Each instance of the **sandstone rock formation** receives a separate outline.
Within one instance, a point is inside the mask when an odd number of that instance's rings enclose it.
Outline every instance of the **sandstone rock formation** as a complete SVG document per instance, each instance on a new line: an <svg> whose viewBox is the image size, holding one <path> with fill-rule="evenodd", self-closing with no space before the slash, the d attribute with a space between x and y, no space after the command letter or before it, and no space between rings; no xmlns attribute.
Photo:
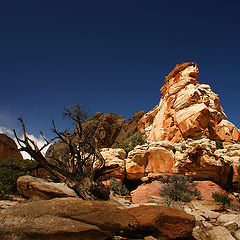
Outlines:
<svg viewBox="0 0 240 240"><path fill-rule="evenodd" d="M49 182L45 180L42 179L29 176L22 176L18 178L17 183L17 188L19 193L24 196L30 198L38 197L44 199L49 199L57 197L75 197L77 196L75 192L71 189L67 187L68 186L63 183L59 183Z"/></svg>
<svg viewBox="0 0 240 240"><path fill-rule="evenodd" d="M189 139L180 143L172 143L168 141L150 142L146 145L139 146L129 153L126 162L126 178L134 180L140 179L143 181L147 181L158 177L165 173L180 173L189 176L193 179L200 180L211 180L226 186L232 182L233 172L232 162L228 157L218 156L222 153L216 148L216 142L209 139L204 139L196 140ZM216 150L218 154L215 154Z"/></svg>
<svg viewBox="0 0 240 240"><path fill-rule="evenodd" d="M112 172L106 175L107 176L111 178L112 177L123 179L125 178L125 171L126 173L125 166L125 160L127 155L125 151L123 149L103 148L101 149L101 153L105 160L105 165L108 166L115 164L119 164L119 168Z"/></svg>
<svg viewBox="0 0 240 240"><path fill-rule="evenodd" d="M83 129L86 131L94 131L96 136L99 136L99 139L100 147L107 147L105 148L111 147L116 145L116 143L120 142L131 136L137 131L138 123L140 119L144 114L144 112L143 111L139 111L134 114L132 119L126 121L124 117L111 113L96 113L96 115L92 117L90 117L90 119L83 122Z"/></svg>
<svg viewBox="0 0 240 240"><path fill-rule="evenodd" d="M150 202L148 201L159 202L157 201L163 202L163 198L160 194L160 190L161 190L164 184L160 181L159 180L155 180L149 183L144 183L137 187L137 189L133 190L131 193L132 198L132 202L136 204L144 204ZM215 183L211 181L195 181L193 182L197 183L196 189L198 189L201 195L201 200L203 200L203 202L209 201L210 203L215 201L213 200L212 193L218 192L216 193L227 194L237 205L237 201L235 197L230 193L225 190L223 190L220 186Z"/></svg>
<svg viewBox="0 0 240 240"><path fill-rule="evenodd" d="M95 135L98 136L99 144L99 148L105 148L116 147L117 143L118 143L126 139L135 134L138 130L138 123L141 117L144 115L144 111L137 111L133 116L133 118L126 121L124 117L111 113L102 113L98 112L95 116L90 117L90 119L85 121L82 123L83 131L88 132L86 131L94 132ZM50 158L54 156L58 156L62 154L63 156L67 154L68 148L65 143L61 142L62 141L58 141L50 146L46 153L46 157Z"/></svg>
<svg viewBox="0 0 240 240"><path fill-rule="evenodd" d="M0 218L0 239L14 239L23 240L34 239L38 240L47 239L55 240L68 239L96 240L113 239L114 234L135 239L142 239L146 236L164 237L164 239L174 239L181 236L184 237L191 236L192 231L195 224L195 220L193 216L182 211L166 207L156 206L143 206L127 209L120 209L114 204L107 202L89 201L85 201L78 198L57 198L50 200L43 200L30 202L11 207L1 211Z"/></svg>
<svg viewBox="0 0 240 240"><path fill-rule="evenodd" d="M216 140L229 141L239 141L239 130L233 124L226 120L226 116L222 108L217 94L213 93L209 85L201 84L196 81L199 73L197 63L192 62L177 65L174 69L165 79L165 83L161 90L161 99L159 104L152 110L144 115L139 122L138 128L143 131L144 130L150 141L155 141L168 140L174 142L178 142L183 139L205 136L205 137Z"/></svg>
<svg viewBox="0 0 240 240"><path fill-rule="evenodd" d="M138 186L138 188L131 192L132 200L133 203L139 204L143 204L148 202L153 199L151 198L154 196L160 197L159 192L163 185L164 184L160 181L155 180L150 183L143 183L142 185Z"/></svg>
<svg viewBox="0 0 240 240"><path fill-rule="evenodd" d="M0 134L0 160L4 160L10 157L15 157L21 159L22 159L22 155L17 150L17 146L14 140L6 135L4 134Z"/></svg>

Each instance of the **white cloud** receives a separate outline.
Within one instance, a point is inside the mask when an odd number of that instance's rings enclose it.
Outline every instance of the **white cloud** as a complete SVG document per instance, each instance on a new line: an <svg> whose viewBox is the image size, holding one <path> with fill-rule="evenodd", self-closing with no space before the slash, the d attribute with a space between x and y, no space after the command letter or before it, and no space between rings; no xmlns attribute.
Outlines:
<svg viewBox="0 0 240 240"><path fill-rule="evenodd" d="M12 130L7 128L3 126L0 126L0 133L2 133L12 136L14 135Z"/></svg>
<svg viewBox="0 0 240 240"><path fill-rule="evenodd" d="M42 137L40 135L38 138L31 134L27 136L29 137L29 138L34 141L34 142L38 147L40 150L42 146L46 143ZM29 159L31 158L29 154L25 152L22 151L21 153L24 159ZM48 147L45 148L41 151L44 156L46 152L48 148ZM16 139L14 137L14 139L16 143ZM23 137L22 135L21 140ZM19 147L18 143L17 144Z"/></svg>
<svg viewBox="0 0 240 240"><path fill-rule="evenodd" d="M29 138L34 141L36 145L37 145L39 149L46 143L42 137L41 136L37 137L35 137L35 136L31 134L27 136L29 137ZM3 126L0 126L0 133L6 134L7 135L13 139L16 143L19 148L19 145L16 140L16 138L15 138L12 130L7 128ZM21 153L24 159L29 159L31 158L29 154L23 151ZM42 152L44 156L47 150L49 148L47 147L45 148L40 152ZM23 135L19 138L22 139L23 139Z"/></svg>

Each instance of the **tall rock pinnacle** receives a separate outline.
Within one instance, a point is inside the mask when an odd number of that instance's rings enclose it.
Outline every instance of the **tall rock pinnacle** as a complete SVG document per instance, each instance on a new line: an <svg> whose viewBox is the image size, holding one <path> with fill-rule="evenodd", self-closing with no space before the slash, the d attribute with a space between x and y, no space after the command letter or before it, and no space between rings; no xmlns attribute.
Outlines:
<svg viewBox="0 0 240 240"><path fill-rule="evenodd" d="M139 122L138 129L140 130L144 130L150 141L155 141L168 140L173 142L177 142L187 138L197 138L202 137L209 138L213 140L217 140L235 142L239 141L239 131L234 124L226 120L226 116L222 108L217 94L212 91L209 85L205 84L200 84L197 80L199 72L197 64L193 62L186 62L188 63L178 64L173 70L165 79L165 83L161 90L161 99L158 105L149 112L144 115Z"/></svg>

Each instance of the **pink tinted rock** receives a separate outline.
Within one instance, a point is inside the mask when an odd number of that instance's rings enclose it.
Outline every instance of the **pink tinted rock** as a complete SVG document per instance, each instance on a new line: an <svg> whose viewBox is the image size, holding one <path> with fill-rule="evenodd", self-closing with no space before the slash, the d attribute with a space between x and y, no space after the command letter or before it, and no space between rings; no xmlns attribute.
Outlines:
<svg viewBox="0 0 240 240"><path fill-rule="evenodd" d="M231 203L234 205L239 205L237 198L234 195L223 189L217 184L211 181L194 181L198 183L199 184L195 187L201 192L202 200L214 200L212 196L212 193L216 192L222 194L227 194L230 199L231 197L232 201Z"/></svg>
<svg viewBox="0 0 240 240"><path fill-rule="evenodd" d="M146 203L151 200L151 196L160 196L159 193L159 191L163 185L163 183L159 181L156 180L150 183L145 183L141 185L135 190L131 192L132 200L133 203L143 204Z"/></svg>
<svg viewBox="0 0 240 240"><path fill-rule="evenodd" d="M227 191L223 190L220 186L215 183L211 181L194 181L198 183L199 184L195 187L201 192L202 200L215 200L212 197L212 193L216 192L219 193L223 194L227 194Z"/></svg>

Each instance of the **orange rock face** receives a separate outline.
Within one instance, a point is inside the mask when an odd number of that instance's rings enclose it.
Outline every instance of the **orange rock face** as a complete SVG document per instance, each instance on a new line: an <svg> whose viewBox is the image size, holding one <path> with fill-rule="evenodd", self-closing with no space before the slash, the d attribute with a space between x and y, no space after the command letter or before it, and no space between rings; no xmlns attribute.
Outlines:
<svg viewBox="0 0 240 240"><path fill-rule="evenodd" d="M161 90L161 94L162 96L159 104L152 110L144 115L140 120L138 125L138 129L145 132L148 137L148 140L155 141L168 140L172 142L178 142L183 139L190 137L204 136L213 140L232 141L239 141L239 130L231 123L226 120L226 116L222 108L217 94L213 93L209 85L201 84L196 81L199 73L199 71L196 63L190 62L192 63L185 63L176 66L172 72L165 78L165 83Z"/></svg>
<svg viewBox="0 0 240 240"><path fill-rule="evenodd" d="M126 170L127 178L133 180L137 180L149 175L152 176L153 174L156 175L163 173L168 173L173 171L174 157L174 155L172 151L163 147L156 147L152 146L148 147L140 146L142 147L136 148L130 152L127 159L126 160Z"/></svg>

